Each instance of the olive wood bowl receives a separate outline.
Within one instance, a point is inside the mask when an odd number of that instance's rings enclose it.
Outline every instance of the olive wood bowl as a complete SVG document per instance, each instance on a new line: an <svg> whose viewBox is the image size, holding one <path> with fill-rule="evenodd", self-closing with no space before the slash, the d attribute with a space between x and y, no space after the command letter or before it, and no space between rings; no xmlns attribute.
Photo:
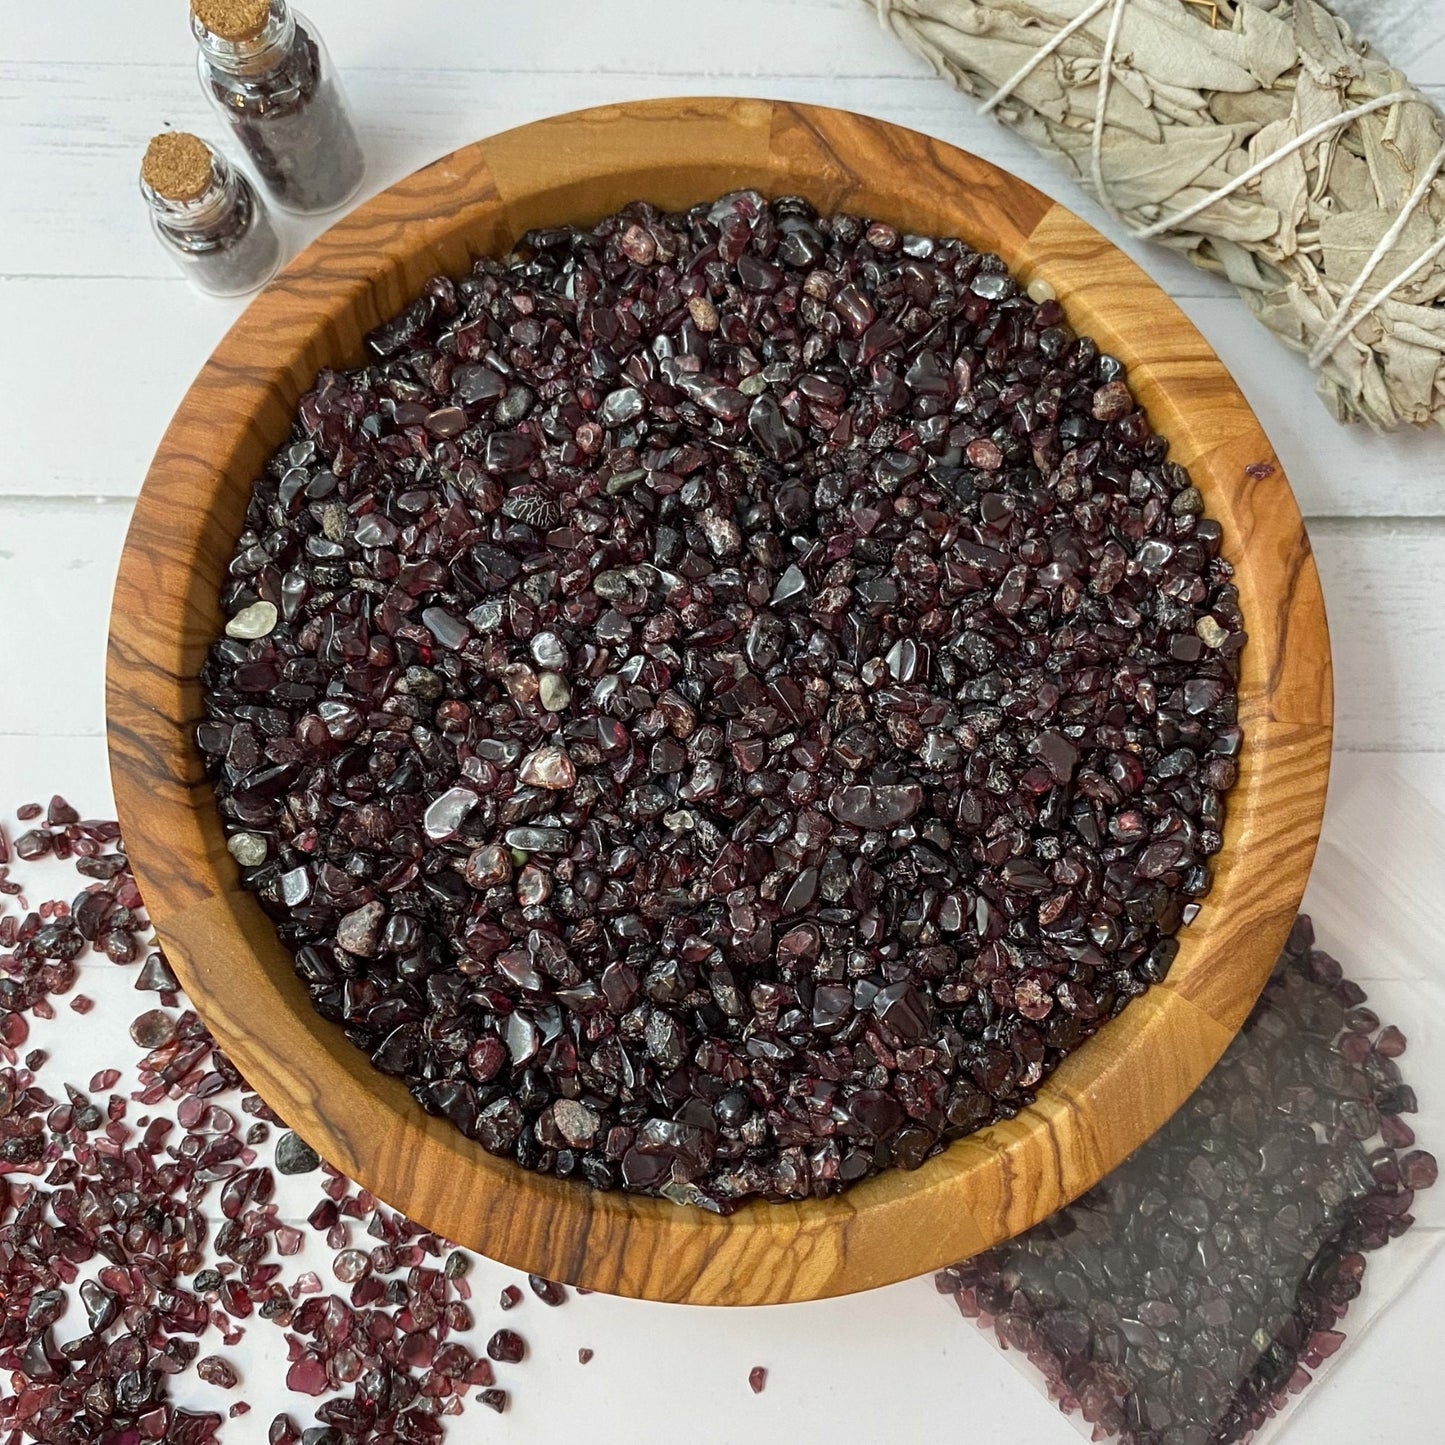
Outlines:
<svg viewBox="0 0 1445 1445"><path fill-rule="evenodd" d="M918 133L842 111L751 99L664 99L598 108L531 124L459 149L374 196L304 250L234 324L184 397L146 476L120 564L109 637L107 709L114 788L130 858L164 947L191 1000L253 1088L327 1160L427 1227L517 1268L603 1291L664 1301L743 1305L819 1298L885 1284L937 1268L1026 1229L1086 1189L1156 1131L1206 1074L1248 1013L1295 915L1316 845L1329 770L1332 704L1330 651L1319 579L1295 499L1248 404L1192 323L1134 263L1068 209L991 164ZM202 711L197 673L223 622L217 597L251 487L319 368L358 363L364 333L399 310L433 273L463 274L476 254L503 254L531 226L592 222L637 197L676 209L738 187L804 195L823 211L848 210L997 251L1023 279L1046 278L1074 327L1126 362L1132 388L1221 523L1249 634L1238 689L1246 742L1211 891L1169 974L1063 1063L1019 1116L954 1143L914 1172L886 1171L838 1197L790 1204L750 1203L729 1217L538 1175L491 1155L418 1105L312 1008L270 921L240 884L191 732ZM1257 480L1245 468L1264 461L1275 469Z"/></svg>

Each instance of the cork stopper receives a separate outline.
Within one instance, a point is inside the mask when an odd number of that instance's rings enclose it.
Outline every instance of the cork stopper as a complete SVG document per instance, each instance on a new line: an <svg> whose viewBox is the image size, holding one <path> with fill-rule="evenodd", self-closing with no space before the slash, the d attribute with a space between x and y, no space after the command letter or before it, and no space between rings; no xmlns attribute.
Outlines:
<svg viewBox="0 0 1445 1445"><path fill-rule="evenodd" d="M260 34L268 22L270 11L270 0L191 0L191 10L193 15L207 31L227 41L238 42L249 40Z"/></svg>
<svg viewBox="0 0 1445 1445"><path fill-rule="evenodd" d="M142 179L157 194L171 201L184 202L195 200L207 190L212 181L212 151L198 136L184 132L164 132L153 137L147 147L142 166Z"/></svg>

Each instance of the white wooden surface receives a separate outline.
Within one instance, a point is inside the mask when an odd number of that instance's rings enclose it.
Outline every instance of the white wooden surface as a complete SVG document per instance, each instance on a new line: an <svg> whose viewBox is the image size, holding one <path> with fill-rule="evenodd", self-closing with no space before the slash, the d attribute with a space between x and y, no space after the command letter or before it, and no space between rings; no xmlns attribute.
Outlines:
<svg viewBox="0 0 1445 1445"><path fill-rule="evenodd" d="M100 679L111 579L143 467L184 387L239 308L194 296L148 234L134 182L144 140L165 123L218 134L195 82L183 0L7 5L0 41L0 809L60 787L93 813L108 807ZM1227 289L1166 254L1130 242L1127 249L1180 301L1233 371L1258 411L1311 521L1334 633L1340 748L1327 828L1309 901L1323 935L1411 1036L1410 1072L1424 1095L1423 1141L1445 1139L1445 976L1436 921L1445 855L1445 441L1439 433L1380 438L1334 425L1315 401L1302 361L1278 350ZM369 191L475 136L565 109L648 94L727 93L775 96L850 107L923 130L997 160L1114 233L1100 210L1031 150L964 103L879 30L859 0L496 0L475 6L439 0L309 0L357 110L370 157ZM513 1371L514 1407L504 1422L472 1424L520 1440L664 1441L683 1427L695 1442L914 1441L942 1434L983 1444L1064 1445L1078 1438L1016 1369L921 1282L829 1304L737 1312L658 1307L593 1297L552 1313L529 1301L530 1362ZM1425 1201L1425 1225L1371 1275L1346 1351L1276 1438L1325 1445L1439 1440L1429 1333L1440 1326L1445 1202ZM123 1026L133 1006L118 970L97 970L95 1029L61 1031L81 1074L94 1041ZM259 1442L274 1404L260 1386L281 1358L248 1339L253 1415L227 1426L227 1439ZM1421 52L1391 57L1445 97L1445 44L1435 23ZM496 1266L477 1279L481 1318L508 1272ZM766 1394L751 1396L744 1377L759 1362L771 1370ZM286 239L299 245L319 227L286 219ZM598 1350L585 1372L574 1361L581 1343Z"/></svg>

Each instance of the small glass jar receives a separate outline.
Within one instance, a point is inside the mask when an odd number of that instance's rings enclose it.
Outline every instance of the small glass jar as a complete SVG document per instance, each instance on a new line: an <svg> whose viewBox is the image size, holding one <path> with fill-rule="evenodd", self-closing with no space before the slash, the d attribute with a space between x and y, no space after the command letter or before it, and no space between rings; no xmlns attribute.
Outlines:
<svg viewBox="0 0 1445 1445"><path fill-rule="evenodd" d="M142 166L140 189L148 204L153 231L193 284L216 297L240 295L260 287L275 273L281 258L281 245L263 204L249 180L197 137L183 132L165 132L152 139Z"/></svg>
<svg viewBox="0 0 1445 1445"><path fill-rule="evenodd" d="M192 28L199 44L198 69L203 90L250 157L261 180L278 206L297 213L321 213L340 207L356 194L364 175L364 157L328 53L311 23L281 0L192 0Z"/></svg>

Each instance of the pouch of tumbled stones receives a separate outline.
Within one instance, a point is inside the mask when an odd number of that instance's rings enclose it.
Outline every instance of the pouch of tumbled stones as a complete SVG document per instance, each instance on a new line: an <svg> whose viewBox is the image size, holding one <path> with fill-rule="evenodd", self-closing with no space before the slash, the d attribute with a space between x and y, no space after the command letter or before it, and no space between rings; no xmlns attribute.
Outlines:
<svg viewBox="0 0 1445 1445"><path fill-rule="evenodd" d="M1164 1129L1093 1190L1028 1233L937 1275L938 1288L1041 1371L1050 1396L1099 1440L1118 1439L1129 1445L1230 1445L1250 1439L1343 1343L1342 1316L1361 1290L1367 1255L1410 1229L1415 1192L1436 1182L1436 1160L1418 1148L1407 1118L1417 1102L1396 1061L1407 1045L1399 1028L1384 1026L1336 960L1315 947L1310 919L1300 916L1256 1010L1205 1083Z"/></svg>

